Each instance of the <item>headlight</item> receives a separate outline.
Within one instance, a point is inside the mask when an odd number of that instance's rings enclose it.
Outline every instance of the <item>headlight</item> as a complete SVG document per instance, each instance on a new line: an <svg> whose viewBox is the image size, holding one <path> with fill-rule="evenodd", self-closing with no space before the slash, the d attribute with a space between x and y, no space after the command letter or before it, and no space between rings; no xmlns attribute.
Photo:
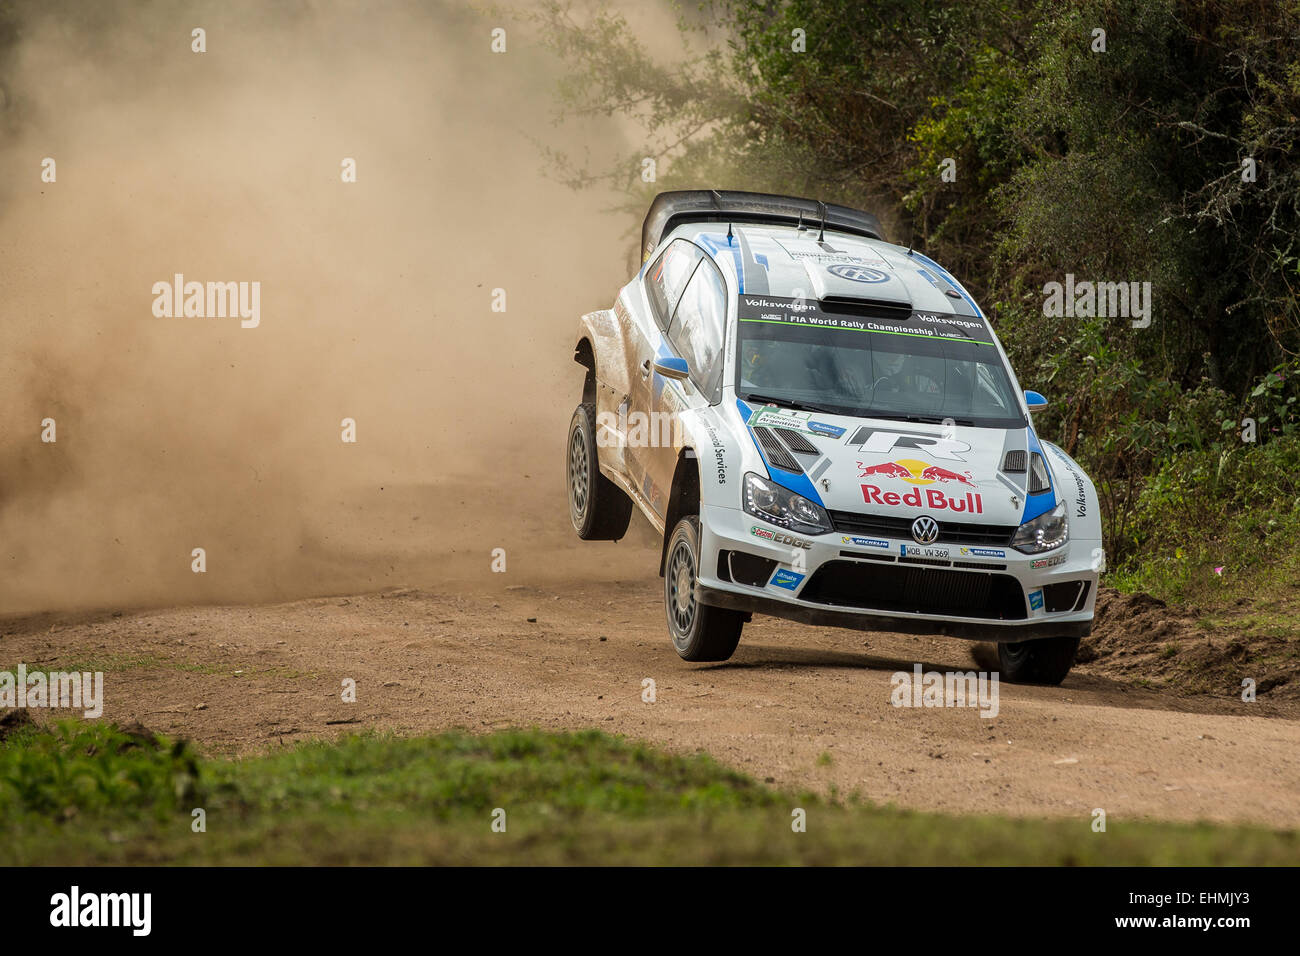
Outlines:
<svg viewBox="0 0 1300 956"><path fill-rule="evenodd" d="M820 534L830 532L832 528L828 515L822 507L804 497L754 473L746 473L744 483L744 509L747 513L787 529L807 534Z"/></svg>
<svg viewBox="0 0 1300 956"><path fill-rule="evenodd" d="M1028 554L1035 554L1055 549L1065 544L1068 539L1068 516L1065 502L1060 502L1056 508L1020 526L1013 537L1011 544L1015 549Z"/></svg>

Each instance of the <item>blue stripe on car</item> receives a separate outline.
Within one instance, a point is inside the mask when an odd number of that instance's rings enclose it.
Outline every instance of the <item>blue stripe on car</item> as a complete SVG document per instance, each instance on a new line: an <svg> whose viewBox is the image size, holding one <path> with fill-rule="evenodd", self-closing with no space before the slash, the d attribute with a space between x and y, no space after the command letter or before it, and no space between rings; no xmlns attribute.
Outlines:
<svg viewBox="0 0 1300 956"><path fill-rule="evenodd" d="M913 250L912 257L925 263L933 268L937 274L950 284L973 309L978 317L985 318L983 313L975 302L953 276L935 262L922 254Z"/></svg>
<svg viewBox="0 0 1300 956"><path fill-rule="evenodd" d="M737 407L748 432L766 467L769 477L773 482L814 502L820 506L825 507L811 480L806 474L790 472L772 465L768 459L752 428L748 426L748 420L753 411L748 404L737 398Z"/></svg>
<svg viewBox="0 0 1300 956"><path fill-rule="evenodd" d="M1032 520L1052 510L1057 504L1052 471L1032 427L1027 428L1030 473L1026 474L1027 480L1025 505L1021 520L1021 524ZM1028 494L1029 481L1032 481L1032 456L1036 452L1042 457L1046 467L1049 481L1049 490L1035 495Z"/></svg>
<svg viewBox="0 0 1300 956"><path fill-rule="evenodd" d="M696 237L698 242L706 248L715 259L719 257L725 246L732 255L738 284L738 294L745 294L744 272L739 243L733 241L728 244L726 235L701 234Z"/></svg>

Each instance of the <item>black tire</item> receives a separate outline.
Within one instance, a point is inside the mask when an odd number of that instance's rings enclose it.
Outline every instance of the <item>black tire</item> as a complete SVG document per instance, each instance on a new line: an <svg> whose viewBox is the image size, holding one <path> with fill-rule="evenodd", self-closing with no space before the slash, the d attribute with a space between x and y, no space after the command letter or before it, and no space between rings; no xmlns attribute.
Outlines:
<svg viewBox="0 0 1300 956"><path fill-rule="evenodd" d="M665 607L668 629L676 651L683 660L694 662L714 662L729 660L738 645L745 618L744 613L700 604L696 600L694 591L699 563L699 526L697 516L692 515L681 518L673 530L669 540L665 565Z"/></svg>
<svg viewBox="0 0 1300 956"><path fill-rule="evenodd" d="M1002 679L1014 683L1027 684L1060 685L1071 669L1080 640L1076 637L1059 637L998 644L998 652Z"/></svg>
<svg viewBox="0 0 1300 956"><path fill-rule="evenodd" d="M571 521L579 537L585 540L619 540L626 534L630 521L633 502L625 493L599 471L597 455L595 408L593 404L585 403L578 406L571 420L566 447L566 479Z"/></svg>

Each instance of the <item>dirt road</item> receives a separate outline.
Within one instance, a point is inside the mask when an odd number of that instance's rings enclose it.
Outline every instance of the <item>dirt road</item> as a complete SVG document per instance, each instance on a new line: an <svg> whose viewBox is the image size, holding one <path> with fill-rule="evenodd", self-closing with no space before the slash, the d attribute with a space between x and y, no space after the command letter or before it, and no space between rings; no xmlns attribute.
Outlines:
<svg viewBox="0 0 1300 956"><path fill-rule="evenodd" d="M970 708L896 708L890 704L890 675L919 663L927 670L972 669L971 643L809 628L760 617L748 626L735 658L723 665L688 665L677 658L665 637L658 580L650 573L617 578L619 560L606 562L607 581L512 584L513 575L485 575L436 590L404 589L267 606L186 608L132 613L32 618L0 624L0 667L102 669L106 674L106 717L192 738L213 753L247 753L307 738L372 728L404 733L535 725L545 728L597 727L689 752L697 749L782 787L836 790L910 808L1089 817L1103 807L1112 821L1137 816L1175 820L1249 821L1300 827L1300 710L1295 701L1245 703L1151 692L1079 668L1060 688L1001 686L999 716L989 720ZM638 545L623 544L620 561L640 565ZM356 704L340 699L343 680L356 680ZM655 702L642 701L645 679L654 680Z"/></svg>

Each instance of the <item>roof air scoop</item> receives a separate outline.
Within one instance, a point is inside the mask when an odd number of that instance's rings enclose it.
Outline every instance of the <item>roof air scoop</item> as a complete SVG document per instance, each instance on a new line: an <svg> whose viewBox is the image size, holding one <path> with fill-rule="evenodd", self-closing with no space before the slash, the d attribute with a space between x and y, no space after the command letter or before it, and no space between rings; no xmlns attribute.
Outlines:
<svg viewBox="0 0 1300 956"><path fill-rule="evenodd" d="M906 308L910 313L912 302L904 284L884 260L850 261L818 261L814 259L805 259L802 264L808 276L811 290L818 300L868 299L878 303Z"/></svg>

